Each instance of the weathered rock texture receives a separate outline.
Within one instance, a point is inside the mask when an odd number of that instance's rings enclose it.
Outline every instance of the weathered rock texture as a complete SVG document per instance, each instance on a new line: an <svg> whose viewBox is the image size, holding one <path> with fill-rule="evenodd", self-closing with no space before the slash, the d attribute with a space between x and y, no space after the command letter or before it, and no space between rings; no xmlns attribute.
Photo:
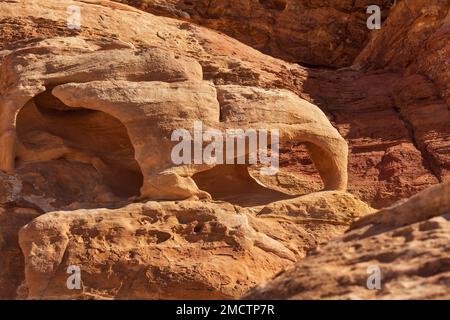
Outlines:
<svg viewBox="0 0 450 320"><path fill-rule="evenodd" d="M63 158L85 163L96 169L106 181L118 168L129 171L121 175L125 181L115 181L117 189L129 180L137 180L136 161L143 175L141 197L163 200L180 200L195 196L204 197L209 195L198 188L191 176L212 168L216 163L205 165L175 166L171 158L173 148L176 143L170 140L172 132L177 129L193 131L194 121L202 121L203 125L223 132L228 129L280 130L282 143L297 143L306 142L311 153L311 157L321 176L326 190L347 190L347 144L320 109L288 91L259 89L254 87L226 86L216 86L211 82L203 80L202 66L195 60L183 57L161 49L127 49L133 45L103 42L98 45L78 38L69 37L48 39L17 50L6 51L3 57L2 69L0 110L2 119L0 127L0 169L6 172L14 172L16 159L22 163L55 161ZM79 113L71 118L99 119L111 117L109 130L120 131L123 138L125 128L135 152L135 160L124 159L123 148L107 152L100 141L90 146L83 141L77 146L76 138L66 127L75 127L67 122L54 129L53 121L64 122L70 113L72 107ZM109 192L99 194L96 198L108 198L115 188L112 184ZM104 112L102 116L91 112L91 118L86 117L86 109ZM17 124L22 124L22 136L17 138ZM114 133L107 132L108 137L101 137L104 141L113 138ZM22 65L18 71L19 61L29 61L28 65ZM133 164L125 168L119 168L123 162ZM103 121L98 126L109 126ZM131 153L127 145L127 156ZM126 179L128 175L136 179ZM44 131L49 127L51 132Z"/></svg>
<svg viewBox="0 0 450 320"><path fill-rule="evenodd" d="M336 67L349 66L365 45L370 31L366 26L366 21L369 16L366 12L367 5L380 5L384 19L395 1L389 0L362 0L358 1L338 0L330 1L326 0L312 1L284 0L223 0L219 1L201 0L186 1L178 0L118 0L118 2L127 3L148 12L191 21L203 26L220 31L269 55L288 61L295 62L305 65Z"/></svg>
<svg viewBox="0 0 450 320"><path fill-rule="evenodd" d="M398 1L391 11L395 13L392 19L406 31L396 37L399 43L406 43L397 50L388 48L391 53L415 52L409 39L403 37L407 30L428 39L429 46L420 51L420 57L436 56L436 63L423 63L418 74L405 74L403 70L404 64L392 63L393 68L383 71L344 70L337 72L305 68L266 56L232 39L207 29L189 23L151 15L122 4L105 1L93 1L77 2L82 12L82 30L71 30L66 27L67 6L75 3L68 1L57 2L49 1L39 5L28 2L0 2L3 14L0 36L0 47L10 50L35 43L44 38L76 36L80 39L80 46L84 39L99 49L87 48L82 50L128 49L133 50L154 47L197 60L203 69L203 81L211 81L216 85L242 85L263 88L287 89L320 107L350 144L349 167L350 190L374 206L380 208L391 204L397 200L408 197L434 184L448 179L449 162L448 153L449 129L450 125L448 106L444 99L443 88L449 87L445 80L449 69L444 68L448 35L448 4L443 1L433 1L431 8L428 1ZM320 190L322 186L320 178L303 146L288 146L282 148L282 165L286 169L276 182L286 192L295 194ZM391 16L386 13L387 18L381 31L373 31L371 43L393 38L389 35L381 35L399 28L389 28ZM360 55L358 67L377 69L385 65L363 63L373 45L369 45ZM139 187L139 171L135 162L125 173L132 177L134 194ZM432 28L426 23L411 25L409 11L417 16L432 17ZM438 74L436 78L443 79L437 87L428 74ZM435 44L445 49L435 50L433 39L439 40ZM420 62L425 59L403 54ZM286 171L303 173L294 177ZM74 54L64 51L60 54L70 56ZM385 47L389 44L380 43L377 48ZM344 11L351 11L351 3Z"/></svg>
<svg viewBox="0 0 450 320"><path fill-rule="evenodd" d="M285 143L307 143L311 156L323 179L325 190L347 190L347 161L348 147L345 141L331 125L323 112L315 106L299 99L296 95L288 91L259 89L254 87L226 86L214 86L208 82L176 82L171 84L156 82L98 81L80 84L71 83L55 87L52 93L68 106L98 110L114 116L125 124L136 151L136 159L142 170L144 177L144 185L141 190L141 197L163 200L179 200L198 195L206 190L200 190L192 178L195 174L209 170L217 165L217 160L209 160L210 164L196 165L174 165L171 158L173 149L176 143L169 140L173 131L180 128L191 132L193 137L194 121L201 121L203 126L219 130L221 137L228 129L257 130L280 130L280 140ZM156 155L153 150L160 150ZM218 175L217 180L223 180Z"/></svg>
<svg viewBox="0 0 450 320"><path fill-rule="evenodd" d="M125 299L133 298L146 299L228 299L240 297L244 292L303 257L307 251L341 233L356 218L371 211L369 207L351 195L337 192L323 192L289 200L273 203L263 208L243 208L223 202L202 202L196 201L172 202L150 202L143 204L135 204L116 210L97 209L47 213L34 220L20 231L20 244L25 257L25 279L21 292L29 298L106 298ZM81 270L82 290L68 290L66 283L68 277L67 270L70 265L80 266Z"/></svg>
<svg viewBox="0 0 450 320"><path fill-rule="evenodd" d="M407 201L365 217L356 222L344 236L316 250L303 260L267 283L251 290L243 298L252 299L450 299L450 183L433 187L413 197ZM369 276L373 274L372 267L377 267L381 272L381 290L368 290L367 283Z"/></svg>
<svg viewBox="0 0 450 320"><path fill-rule="evenodd" d="M333 122L348 142L350 147L349 168L350 191L378 208L386 207L399 199L410 197L423 189L440 182L449 181L450 118L449 106L444 102L434 84L427 78L418 74L407 76L399 74L378 72L362 74L360 72L348 70L337 73L325 71L310 71L310 77L307 82L308 90L312 96L316 97L315 102L332 117Z"/></svg>
<svg viewBox="0 0 450 320"><path fill-rule="evenodd" d="M393 7L388 19L381 30L373 33L368 44L355 60L354 64L370 69L385 69L395 71L403 71L408 75L421 74L433 80L442 96L449 105L450 99L450 63L448 58L450 54L449 32L450 24L449 2L445 0L432 0L430 1L397 1L397 5Z"/></svg>
<svg viewBox="0 0 450 320"><path fill-rule="evenodd" d="M380 208L390 205L397 199L406 198L435 183L449 181L450 177L450 118L448 93L449 89L450 24L449 5L448 1L396 1L381 29L372 33L368 44L355 60L352 67L338 72L311 70L303 88L322 109L328 113L336 126L350 144L350 164L349 168L350 190L375 206Z"/></svg>
<svg viewBox="0 0 450 320"><path fill-rule="evenodd" d="M226 33L264 52L293 61L275 48L279 42L281 50L289 51L289 56L301 56L300 63L312 65L334 66L327 57L335 55L340 57L334 67L353 65L351 70L329 71L306 69L309 75L304 82L294 68L290 71L297 76L296 80L301 95L320 106L350 143L350 164L349 171L351 191L378 208L392 204L396 200L410 196L432 185L449 179L449 140L450 116L448 111L450 86L449 45L449 4L446 0L380 1L356 1L315 1L240 1L220 2L153 0L128 2L133 6L155 13L189 20ZM366 17L365 9L370 4L379 5L383 10L382 30L369 31L365 26ZM302 147L291 149L284 163L294 171L300 158L304 164L308 162ZM315 173L303 165L300 169L310 174L312 181L318 182ZM298 187L296 182L284 180L285 186ZM257 40L269 34L269 39L263 43Z"/></svg>
<svg viewBox="0 0 450 320"><path fill-rule="evenodd" d="M170 13L189 2L148 1L150 11L184 19L177 20L150 14L120 3L103 0L57 0L35 1L0 1L0 129L0 162L5 173L0 173L0 298L28 297L52 297L147 298L166 297L200 297L214 291L214 297L233 298L301 258L320 243L341 235L353 218L371 210L346 193L308 194L322 189L324 183L340 189L345 184L342 163L331 179L325 178L330 170L312 162L311 144L300 144L300 138L281 146L281 172L275 176L261 176L257 167L221 166L194 174L186 170L178 177L192 178L196 186L182 190L181 195L208 196L198 189L208 192L216 202L210 200L170 203L131 204L143 189L153 191L147 179L153 161L166 155L158 148L144 148L152 143L131 130L135 124L147 135L152 129L109 112L131 106L156 112L148 105L178 105L182 99L190 107L184 117L216 120L226 115L234 121L247 121L247 117L267 118L282 117L285 130L292 115L301 115L295 121L310 121L309 114L293 110L308 108L321 119L312 122L322 124L338 143L327 151L343 155L344 137L349 147L349 191L376 208L383 208L438 183L450 180L449 52L449 1L399 0L391 7L391 1L369 1L384 6L382 30L369 32L365 27L365 1L230 1L210 1L210 12L201 1L191 1L193 8ZM85 264L85 288L80 292L64 292L65 269L72 262ZM81 30L67 28L67 7L74 4L81 8ZM164 256L179 260L186 256L186 266L207 265L197 273L183 269L182 260L176 270L170 270ZM310 68L271 57L255 49L295 62L335 68L352 65L340 70ZM228 27L232 35L255 48L193 22L221 30ZM432 296L434 279L426 278L423 286ZM18 231L30 222L21 235L26 264L18 243ZM428 233L421 233L424 237L411 252L429 243ZM159 279L169 279L160 291L152 290ZM178 276L193 286L176 286ZM189 249L198 260L189 258L181 245ZM222 269L225 262L228 267L239 261L235 270ZM317 105L338 131L331 129ZM161 97L150 89L157 83ZM192 112L201 105L209 112ZM216 265L207 263L210 258L220 261ZM248 220L248 227L234 223ZM148 219L156 222L154 227L147 226ZM235 113L239 105L247 112ZM114 280L108 288L107 274ZM91 103L90 109L76 103ZM129 275L139 272L135 282ZM153 145L166 145L164 139ZM133 112L136 122L143 120ZM48 283L49 291L40 290ZM132 4L142 8L139 0ZM70 91L80 95L71 98ZM182 220L185 214L193 220Z"/></svg>

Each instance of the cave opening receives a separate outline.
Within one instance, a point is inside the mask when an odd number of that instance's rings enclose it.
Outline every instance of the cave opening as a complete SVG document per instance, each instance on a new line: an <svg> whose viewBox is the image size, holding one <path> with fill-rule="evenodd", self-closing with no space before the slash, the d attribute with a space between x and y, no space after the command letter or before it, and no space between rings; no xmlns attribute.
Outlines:
<svg viewBox="0 0 450 320"><path fill-rule="evenodd" d="M244 207L248 207L264 205L277 201L294 198L303 195L323 190L324 186L321 177L308 152L306 143L296 143L294 144L284 144L280 145L280 171L275 175L262 175L260 170L262 165L220 165L216 166L212 169L195 174L193 178L197 185L200 189L209 193L215 201L224 201Z"/></svg>
<svg viewBox="0 0 450 320"><path fill-rule="evenodd" d="M131 197L139 196L141 187L143 183L143 176L134 155L135 151L125 126L117 119L103 112L89 109L69 107L50 93L53 88L49 87L46 91L38 95L31 100L22 108L17 117L16 124L18 140L16 148L16 168L24 183L25 191L34 196L57 199L51 205L55 207L63 207L73 203L106 203L126 201Z"/></svg>

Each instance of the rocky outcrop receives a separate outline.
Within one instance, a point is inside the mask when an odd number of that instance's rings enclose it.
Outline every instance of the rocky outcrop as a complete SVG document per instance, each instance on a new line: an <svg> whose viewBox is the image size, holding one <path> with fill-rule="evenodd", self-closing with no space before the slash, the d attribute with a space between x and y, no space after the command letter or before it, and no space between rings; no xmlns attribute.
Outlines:
<svg viewBox="0 0 450 320"><path fill-rule="evenodd" d="M375 0L351 1L343 0L335 1L255 0L233 0L219 1L197 0L190 1L170 0L117 0L118 2L127 3L140 9L159 15L163 15L194 22L205 27L220 31L266 54L288 61L298 63L302 65L331 67L336 68L349 66L363 48L371 31L366 26L366 21L370 15L366 13L367 5L379 5L382 11L382 19L386 17L394 1L388 0Z"/></svg>
<svg viewBox="0 0 450 320"><path fill-rule="evenodd" d="M449 251L450 241L450 183L438 185L420 193L409 200L358 220L345 235L314 251L303 260L265 284L253 289L243 297L249 299L446 299L450 298L450 255Z"/></svg>
<svg viewBox="0 0 450 320"><path fill-rule="evenodd" d="M377 71L365 73L351 70L343 70L339 72L313 70L306 83L307 89L314 100L326 113L331 115L333 122L349 144L349 190L377 208L386 207L398 200L410 197L420 191L437 183L449 181L450 113L447 105L440 96L432 81L421 75L404 76L396 73L386 73Z"/></svg>
<svg viewBox="0 0 450 320"><path fill-rule="evenodd" d="M59 1L0 1L0 145L0 218L0 298L30 297L165 298L236 297L295 262L320 243L341 236L353 219L371 209L346 193L311 193L322 190L328 172L335 172L333 188L342 189L345 184L343 149L349 146L348 173L350 192L379 209L450 178L448 86L448 5L445 1L399 0L391 8L390 1L369 1L384 7L383 29L369 32L365 27L365 1L287 1L283 11L279 1L248 1L250 7L233 11L243 15L234 24L229 13L238 2L210 1L212 11L201 8L202 1L190 1L196 8L190 17L181 12L168 13L183 20L154 15L120 3L103 0ZM182 202L136 203L144 183L154 194L145 169L153 167L151 161L167 155L158 148L168 141L148 141L148 116L161 116L157 123L170 123L166 107L187 104L186 114L169 114L181 123L190 118L237 121L280 118L285 129L297 121L311 122L316 113L327 135L338 143L327 149L330 154L321 166L328 167L331 159L339 159L331 168L321 168L308 143L290 131L291 142L281 145L280 173L265 177L257 167L219 165L202 173L182 172L182 178L191 176L197 188L188 188L188 194L206 199ZM446 269L445 256L433 248L430 266L419 267L406 248L409 231L394 227L406 234L403 238L381 223L380 242L387 244L380 261L397 258L401 266L411 263L412 271L404 274L393 268L393 277L423 277L424 297L431 297L443 287L427 274ZM84 288L80 291L67 292L65 282L70 264L80 262ZM421 230L421 223L408 222L411 229L420 231L411 250L428 257L422 246L436 247L428 241L435 235ZM188 2L148 1L151 12L167 12ZM69 5L80 6L81 29L69 29L67 23ZM221 23L254 48L209 28L221 29ZM375 252L380 248L364 242L366 238L358 235L353 245ZM296 62L305 60L308 67L274 58L253 48ZM397 242L405 257L389 256ZM201 21L200 12L224 12ZM337 70L312 67L319 65L333 68L351 65L357 55L352 67ZM167 283L160 292L155 289L156 281ZM165 257L179 264L172 271ZM22 253L18 243L18 231L27 224L21 233ZM389 297L403 296L396 288ZM316 140L316 147L331 143ZM354 227L356 233L371 227ZM181 288L177 279L190 284ZM305 18L290 24L299 14ZM137 113L122 112L128 106ZM153 113L158 106L166 112ZM248 220L248 227L236 223ZM269 34L269 42L259 40ZM173 187L179 181L167 181ZM423 220L434 226L435 220Z"/></svg>
<svg viewBox="0 0 450 320"><path fill-rule="evenodd" d="M172 151L178 142L173 139L173 132L180 129L194 137L195 122L219 132L223 141L225 131L239 129L244 131L251 130L260 135L260 130L270 131L278 130L281 143L306 143L312 159L322 178L326 190L347 190L347 176L348 146L320 109L287 90L271 90L233 85L215 86L213 82L203 80L202 68L196 60L180 56L158 49L142 50L97 48L90 42L68 37L48 39L6 54L2 66L0 113L2 120L0 128L0 169L6 172L14 172L16 159L22 164L55 161L62 158L78 161L92 166L104 177L112 176L110 162L120 166L123 159L114 158L113 154L104 155L105 150L98 151L98 146L89 147L83 140L78 146L65 125L57 133L53 121L67 118L72 109L84 114L86 110L95 110L115 119L117 127L125 127L135 154L131 162L139 165L143 178L140 197L158 200L182 200L193 196L210 197L205 190L200 190L193 179L194 175L211 169L216 165L225 163L223 159L215 157L198 162L193 155L186 155L183 164L174 164ZM234 148L236 138L228 139L215 149ZM16 70L18 62L26 59L35 62ZM59 53L63 50L70 50L74 53L67 57ZM17 137L17 123L21 124L22 137ZM226 154L228 166L230 155L233 162L235 157L244 156ZM38 129L37 122L47 123ZM45 132L46 128L50 128L51 133ZM111 153L122 152L121 148ZM259 140L259 149L263 142Z"/></svg>
<svg viewBox="0 0 450 320"><path fill-rule="evenodd" d="M355 53L346 65L353 65L351 69L332 71L305 68L301 71L291 67L291 73L296 76L296 93L321 107L350 144L349 170L350 190L379 209L389 205L399 199L406 198L438 182L448 181L450 116L448 110L448 49L448 2L441 0L425 1L421 0L370 2L358 1L354 4L344 1L318 3L286 1L286 7L281 11L275 11L275 2L233 1L224 6L222 2L208 2L209 6L201 1L146 0L129 3L146 11L192 21L224 32L264 52L279 57L276 51L265 48L254 41L273 27L290 29L288 33L276 32L270 41L275 42L278 37L287 37L283 49L291 48L290 44L296 44L296 37L305 37L305 46L301 47L301 54L311 55L313 59L323 59L329 48L324 48L336 39L340 45L343 41L337 35L346 34L350 39L353 30L364 33L364 39L360 43L353 41L348 44ZM321 184L317 174L306 165L310 161L305 154L303 146L286 147L289 153L281 156L290 171L302 170L314 185ZM370 4L380 5L383 10L382 29L369 31L365 25L366 18L365 9ZM301 188L301 184L290 179L283 184L291 188ZM350 16L347 27L338 27L342 16ZM292 31L292 25L299 26L304 33ZM308 62L304 65L316 64L330 66L326 62ZM295 19L295 23L278 23L288 18ZM310 28L308 23L314 21L315 26L325 26ZM317 43L317 50L312 51L313 42ZM307 78L303 80L303 71L307 71ZM334 46L334 53L343 53ZM309 36L316 31L322 34ZM268 16L272 17L270 21L264 20ZM335 19L330 23L326 17ZM299 16L309 17L303 20Z"/></svg>
<svg viewBox="0 0 450 320"><path fill-rule="evenodd" d="M445 0L417 1L414 1L398 1L391 11L382 29L371 34L370 41L353 63L358 66L367 69L381 69L397 71L403 71L408 75L421 74L433 80L442 97L450 104L450 89L449 85L450 79L450 63L448 58L450 54L449 34L450 26L449 2Z"/></svg>
<svg viewBox="0 0 450 320"><path fill-rule="evenodd" d="M203 126L217 130L224 141L223 148L229 148L229 139L225 139L224 134L227 130L254 130L255 134L261 130L279 130L281 143L291 142L307 143L313 161L320 173L326 190L347 190L347 160L348 148L346 142L331 125L325 115L316 106L301 100L289 91L273 90L269 91L252 87L228 86L214 86L209 82L167 84L151 82L100 81L81 84L67 84L55 87L52 93L67 105L74 107L100 110L113 115L125 124L136 151L136 158L144 174L144 185L141 190L141 196L159 200L180 200L203 193L192 178L195 174L207 171L225 161L216 157L204 160L206 164L194 165L193 154L191 164L175 165L171 157L175 142L169 141L172 132L181 128L194 136L195 121L201 121ZM160 150L157 158L153 152L156 148ZM235 139L231 143L234 149ZM159 109L164 105L164 110Z"/></svg>
<svg viewBox="0 0 450 320"><path fill-rule="evenodd" d="M434 184L448 179L448 135L449 121L448 108L442 98L442 92L428 79L420 75L405 76L394 69L388 73L376 71L367 73L355 70L327 71L305 68L266 56L232 39L207 29L184 22L147 14L128 6L108 1L91 1L78 3L81 9L83 22L80 30L66 28L67 7L70 3L47 1L38 7L31 2L21 6L21 10L14 10L18 3L1 2L3 16L0 37L0 47L5 49L1 55L6 56L27 41L31 44L41 42L41 38L61 37L49 42L49 46L64 46L66 37L77 37L80 49L71 49L72 52L115 50L131 51L154 47L197 61L201 67L204 81L211 81L216 85L242 85L268 89L276 88L289 90L320 107L349 143L349 187L351 191L372 205L379 208L389 205L400 199L408 197ZM281 148L282 172L275 182L285 192L296 194L321 190L322 186L320 177L303 145L286 145ZM120 169L132 184L126 184L128 192L121 191L125 196L134 195L142 182L138 163L131 160L133 149L123 127L110 118L107 122L121 135L121 145L128 145L128 156L130 167ZM102 186L103 199L114 199L107 189L112 189L109 181L106 187ZM93 186L101 184L95 174L85 173L93 179ZM445 26L439 28L439 39L446 39ZM395 8L403 12L409 8L397 4ZM108 118L102 113L91 113L99 117ZM73 55L64 50L58 55ZM39 139L56 139L40 135ZM443 15L439 13L438 17L441 24ZM59 146L60 153L67 148ZM87 40L89 48L83 48ZM413 1L417 7L420 1ZM410 27L405 21L405 29Z"/></svg>
<svg viewBox="0 0 450 320"><path fill-rule="evenodd" d="M66 299L70 298L125 299L226 299L237 298L250 288L275 274L305 255L308 250L342 232L358 216L372 211L369 207L351 195L337 192L323 192L285 201L277 202L265 207L244 208L224 202L205 202L195 201L173 202L151 202L130 205L116 210L97 209L47 213L32 221L20 231L19 240L25 259L25 279L20 292L31 299ZM69 275L67 271L70 266L77 266L81 271L81 290L69 290L66 284Z"/></svg>
<svg viewBox="0 0 450 320"><path fill-rule="evenodd" d="M449 181L450 118L448 94L449 86L449 8L448 1L424 1L420 0L404 1L398 0L392 8L381 29L371 32L369 42L355 60L351 68L335 71L310 70L308 79L304 86L304 91L309 93L314 102L329 114L334 123L350 145L349 174L350 190L378 208L389 206L397 199L407 198L436 183Z"/></svg>

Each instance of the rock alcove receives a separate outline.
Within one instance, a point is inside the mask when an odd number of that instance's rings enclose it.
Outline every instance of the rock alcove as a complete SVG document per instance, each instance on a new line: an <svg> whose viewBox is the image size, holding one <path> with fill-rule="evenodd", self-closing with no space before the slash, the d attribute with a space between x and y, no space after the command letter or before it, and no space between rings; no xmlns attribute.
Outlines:
<svg viewBox="0 0 450 320"><path fill-rule="evenodd" d="M134 149L124 125L118 120L110 115L100 111L69 107L51 94L51 87L29 101L20 111L17 117L17 128L16 169L23 181L23 187L28 188L30 193L38 197L58 199L52 205L59 207L73 203L93 202L102 203L115 202L138 196L143 180L138 164L134 158ZM46 190L44 195L41 190Z"/></svg>

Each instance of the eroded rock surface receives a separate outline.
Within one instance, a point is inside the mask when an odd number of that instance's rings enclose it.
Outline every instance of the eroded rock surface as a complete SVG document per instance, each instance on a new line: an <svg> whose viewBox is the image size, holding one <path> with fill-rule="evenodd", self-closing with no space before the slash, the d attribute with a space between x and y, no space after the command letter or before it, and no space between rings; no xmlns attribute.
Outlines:
<svg viewBox="0 0 450 320"><path fill-rule="evenodd" d="M70 1L50 1L38 5L31 2L0 2L2 15L0 46L6 50L2 52L2 56L21 46L29 47L45 38L61 37L59 41L64 42L64 37L77 37L80 49L62 50L60 55L66 58L86 51L123 50L135 51L144 48L154 47L196 60L203 70L203 81L211 81L216 85L242 85L268 89L272 88L287 89L321 108L350 145L349 162L350 190L377 208L387 206L400 199L408 197L434 184L448 179L449 110L443 91L448 84L445 80L449 70L445 66L448 31L445 13L448 9L444 1L434 1L430 8L427 1L400 1L388 11L396 14L388 15L381 31L372 31L370 38L376 38L376 48L388 46L380 40L393 38L382 34L398 30L389 25L402 25L403 33L394 38L400 43L406 31L425 37L429 36L429 44L420 53L404 55L421 62L425 61L422 57L436 55L436 63L425 63L422 69L412 68L408 75L403 72L405 64L392 62L394 68L365 72L366 68L378 69L385 64L358 63L360 70L325 71L307 68L270 57L250 48L235 40L213 31L183 21L154 16L125 5L108 1L85 1L76 3L81 9L83 20L81 31L67 29L67 6L74 3ZM286 192L295 194L317 191L323 188L320 177L303 145L282 146L282 167L287 170L275 182ZM424 22L413 27L410 22L410 10L416 16L423 12L424 17L431 15L433 22L429 28ZM415 53L406 38L405 48L388 51L400 53L404 50ZM135 162L128 172L139 184ZM440 86L429 80L432 74L439 74ZM365 56L376 57L379 61L381 55L360 54L362 62ZM434 50L433 39L437 39L436 45L444 49ZM370 52L374 46L367 46L363 52ZM28 63L17 61L21 66ZM420 74L411 74L415 69ZM101 198L112 198L106 194Z"/></svg>
<svg viewBox="0 0 450 320"><path fill-rule="evenodd" d="M61 159L76 161L91 165L105 181L114 181L112 176L122 169L121 180L111 187L111 193L122 184L138 179L136 161L141 171L143 182L140 192L140 197L158 200L182 200L193 196L210 197L205 190L200 190L192 178L195 174L209 170L225 160L213 159L194 165L194 155L189 156L190 164L174 164L172 151L177 143L171 137L175 130L183 130L194 135L194 123L200 121L204 127L220 131L221 136L229 129L279 131L281 143L306 143L312 158L323 180L325 189L346 191L347 185L348 145L320 109L286 90L270 90L253 87L231 86L215 86L213 82L203 80L202 68L197 61L158 49L136 50L126 49L98 50L90 43L74 38L54 38L5 55L3 63L3 94L0 102L2 121L0 129L0 169L6 172L15 172L17 160L23 164L54 161ZM92 132L93 139L86 143L69 131L71 126L76 131L76 126L67 121L73 107L78 113L69 120L77 121L88 109L104 113L103 118L111 117L110 124L97 113L91 113L90 119L97 116L97 126L107 127L100 132ZM113 136L119 130L122 138L128 134L131 146L102 145ZM17 70L18 62L24 58L23 51L27 52L27 60L36 62ZM59 52L70 48L77 53L66 57ZM17 137L17 124L21 125L22 137ZM129 165L125 156L134 158ZM97 198L107 198L107 194L99 194ZM68 122L58 127L55 122ZM229 149L228 138L223 148ZM90 129L82 132L87 138Z"/></svg>
<svg viewBox="0 0 450 320"><path fill-rule="evenodd" d="M316 250L303 260L265 284L251 290L243 298L254 299L446 299L450 298L450 183L435 186L418 194L407 201L365 217L357 221L345 235ZM377 282L368 278L379 270L381 288L369 291L367 283L374 286Z"/></svg>
<svg viewBox="0 0 450 320"><path fill-rule="evenodd" d="M398 71L404 70L407 75L421 74L433 80L442 96L449 105L450 93L450 63L448 58L450 54L449 34L450 22L450 6L447 0L437 0L425 1L416 0L412 1L397 1L397 5L393 7L382 29L372 34L368 44L355 60L354 64L367 69L384 69Z"/></svg>
<svg viewBox="0 0 450 320"><path fill-rule="evenodd" d="M438 182L448 181L450 116L448 110L449 70L449 36L448 1L442 0L425 1L415 0L356 2L345 1L321 2L283 1L285 8L280 11L275 10L277 2L246 1L218 2L154 0L129 2L134 6L151 12L189 20L222 31L262 51L278 57L279 53L267 48L256 40L271 32L273 28L287 28L290 32L284 33L279 30L267 41L274 43L284 37L288 43L281 47L286 50L297 44L296 39L301 39L306 46L300 46L302 55L311 55L311 59L324 59L331 49L349 61L347 65L353 65L351 70L323 71L305 68L308 74L306 81L297 78L302 97L313 101L321 107L350 143L350 163L349 170L351 191L378 208L390 205L398 199L406 198ZM369 5L379 5L383 10L382 29L369 32L365 26L367 15L364 10ZM304 155L304 147L289 148L290 154L285 156L285 163L293 170L299 169L297 158L303 163L309 162ZM318 182L316 173L301 165L302 172L307 172L313 184ZM351 48L355 55L344 53L332 45L326 49L335 40L340 48ZM299 184L283 176L285 186L301 188ZM341 19L336 17L345 17L346 28L339 26ZM323 61L314 63L309 60L305 64L329 65ZM279 23L289 18L295 19L295 23ZM338 37L343 36L353 40L347 43ZM360 42L354 40L358 32L362 37ZM319 27L308 28L310 22ZM299 77L302 72L291 69ZM300 30L294 31L292 25L298 26ZM321 49L310 50L314 46Z"/></svg>
<svg viewBox="0 0 450 320"><path fill-rule="evenodd" d="M365 1L211 1L212 12L204 8L205 1L192 1L190 16L172 9L189 3L166 0L148 0L150 12L184 19L177 20L146 13L130 6L106 0L60 1L0 1L0 37L1 165L6 173L0 172L0 298L31 297L67 298L78 297L110 298L209 297L234 298L305 256L306 252L344 232L351 221L371 209L345 193L308 194L323 189L323 178L312 161L311 146L295 142L281 146L281 172L275 176L258 176L258 168L221 166L191 175L197 188L189 189L189 194L205 189L218 202L202 201L132 204L145 182L142 167L152 167L145 160L160 156L160 150L144 148L137 134L133 141L124 122L105 111L115 105L139 107L153 102L175 105L182 100L194 108L206 104L208 112L194 115L217 120L224 116L243 123L254 107L258 111L255 117L283 117L283 110L318 105L338 131L331 128L318 108L312 107L343 147L341 136L349 143L349 191L376 208L383 208L449 178L449 136L448 65L448 1L398 0L393 7L390 1L369 1L383 6L383 29L369 32L365 27ZM411 272L403 274L404 282L395 282L402 270L393 269L392 293L382 292L387 297L434 297L446 287L446 246L429 242L433 235L410 220L415 247L408 247L409 231L396 226L405 237L397 236L383 222L379 242L387 244L379 261L399 260L401 266L411 263ZM66 268L73 262L85 265L86 285L81 292L65 291ZM67 28L68 5L80 6L83 21L80 30ZM423 295L406 295L401 287L410 280L425 289ZM445 221L423 220L436 227L438 240L448 241L440 232L446 228ZM256 50L234 39L189 21L220 30L226 27L232 36L253 46ZM411 258L416 251L434 261L427 267ZM341 278L342 287L363 281L364 270L353 279ZM380 250L357 235L355 247ZM333 280L328 293L312 292L311 296L337 297ZM264 55L258 49L289 61L306 61L310 68ZM358 287L355 294L340 291L339 296L364 297L367 293ZM92 110L81 106L67 92L77 92L77 100L93 104ZM163 96L152 94L150 82L157 82ZM336 68L353 64L351 68L337 70L313 68L318 65ZM388 221L397 210L386 210L382 220ZM21 235L24 257L18 243L18 231L27 224ZM392 244L396 244L405 258L395 256ZM166 257L180 263L172 271ZM248 226L238 227L236 221L248 221ZM332 256L341 269L341 257ZM191 285L180 288L178 279ZM245 114L239 107L253 106ZM152 156L135 155L137 149ZM283 124L296 113L289 111ZM191 260L183 246L197 258ZM365 232L366 225L352 232ZM423 246L432 248L429 256ZM251 5L235 10L242 3ZM156 286L165 281L160 292ZM212 257L217 264L207 263Z"/></svg>
<svg viewBox="0 0 450 320"><path fill-rule="evenodd" d="M229 0L223 1L195 0L191 1L171 0L116 0L119 2L126 3L146 11L157 14L191 21L208 28L220 31L262 52L281 59L306 65L333 67L337 68L351 65L353 61L365 45L370 32L366 25L366 21L369 16L366 12L367 5L377 5L381 7L383 20L387 15L394 1L388 0L368 0L352 1L342 0L328 1L324 0L314 1L282 0Z"/></svg>
<svg viewBox="0 0 450 320"><path fill-rule="evenodd" d="M228 299L240 297L245 291L283 269L305 255L307 251L341 233L348 225L362 214L368 214L373 210L350 194L337 192L323 192L274 203L265 207L244 208L224 202L185 201L181 202L149 202L142 204L133 204L117 210L98 209L48 213L34 220L20 231L20 244L25 257L25 280L22 287L22 293L28 292L27 298L106 298L125 299L133 298L146 299ZM82 290L67 290L67 268L72 265L81 267Z"/></svg>

